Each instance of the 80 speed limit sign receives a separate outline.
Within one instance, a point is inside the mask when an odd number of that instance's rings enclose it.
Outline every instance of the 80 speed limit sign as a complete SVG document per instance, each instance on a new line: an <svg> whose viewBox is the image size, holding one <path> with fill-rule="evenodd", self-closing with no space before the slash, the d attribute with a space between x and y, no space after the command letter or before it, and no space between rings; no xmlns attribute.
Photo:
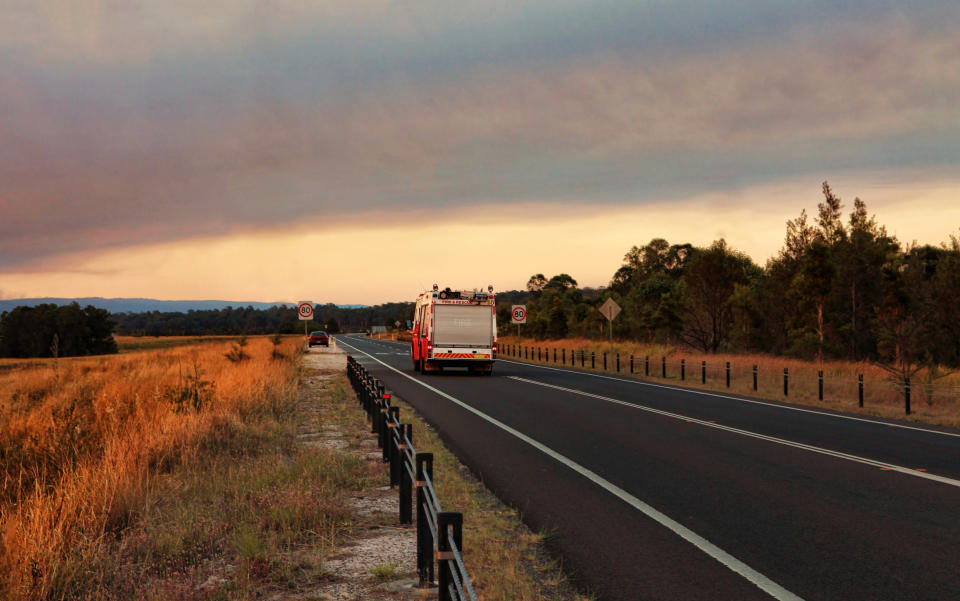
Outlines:
<svg viewBox="0 0 960 601"><path fill-rule="evenodd" d="M313 317L313 306L312 302L308 301L300 301L298 304L298 314L300 320L311 320Z"/></svg>
<svg viewBox="0 0 960 601"><path fill-rule="evenodd" d="M525 305L512 305L511 312L511 318L512 323L519 324L525 324L526 320L526 309Z"/></svg>

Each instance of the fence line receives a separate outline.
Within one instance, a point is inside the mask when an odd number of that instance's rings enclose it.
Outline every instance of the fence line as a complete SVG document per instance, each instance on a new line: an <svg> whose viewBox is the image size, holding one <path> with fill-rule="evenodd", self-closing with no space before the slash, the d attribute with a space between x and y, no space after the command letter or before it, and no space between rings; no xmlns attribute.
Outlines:
<svg viewBox="0 0 960 601"><path fill-rule="evenodd" d="M929 403L937 401L957 401L960 397L960 386L935 386L930 382L921 382L880 380L864 381L864 374L857 374L857 379L832 377L819 369L813 381L809 376L802 379L785 367L782 372L762 370L755 364L744 365L729 361L710 364L706 361L668 360L667 356L638 355L590 351L574 348L549 348L511 343L501 346L501 355L531 362L553 364L583 369L670 380L743 394L757 393L762 389L766 391L777 390L786 401L793 395L814 395L819 401L845 399L856 400L858 407L863 408L865 396L871 393L896 395L902 400L905 414L910 415L912 401L918 398Z"/></svg>
<svg viewBox="0 0 960 601"><path fill-rule="evenodd" d="M443 511L433 481L433 453L417 452L412 443L412 423L400 423L400 408L391 404L391 396L385 393L384 385L349 354L347 360L348 378L371 423L371 433L376 433L384 462L389 462L390 486L399 488L399 521L405 525L413 522L412 490L416 489L418 588L427 589L433 587L435 575L439 601L478 601L462 556L463 545L462 538L463 513Z"/></svg>

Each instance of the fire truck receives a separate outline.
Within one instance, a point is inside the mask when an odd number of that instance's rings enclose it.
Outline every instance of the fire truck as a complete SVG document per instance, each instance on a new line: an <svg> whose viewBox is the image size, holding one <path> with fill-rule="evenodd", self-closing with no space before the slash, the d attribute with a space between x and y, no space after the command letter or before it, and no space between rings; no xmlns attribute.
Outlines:
<svg viewBox="0 0 960 601"><path fill-rule="evenodd" d="M425 374L442 371L446 367L466 367L472 373L491 376L497 352L496 321L495 301L492 286L488 287L487 292L443 289L434 284L433 289L420 294L416 300L411 347L411 353L414 369Z"/></svg>

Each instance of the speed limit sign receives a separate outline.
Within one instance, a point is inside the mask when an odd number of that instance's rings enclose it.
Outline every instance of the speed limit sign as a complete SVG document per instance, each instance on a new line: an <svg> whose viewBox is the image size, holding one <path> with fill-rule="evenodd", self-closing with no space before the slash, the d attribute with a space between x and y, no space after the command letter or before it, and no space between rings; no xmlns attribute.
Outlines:
<svg viewBox="0 0 960 601"><path fill-rule="evenodd" d="M300 320L311 320L313 317L313 305L311 301L300 301L298 304L298 314Z"/></svg>
<svg viewBox="0 0 960 601"><path fill-rule="evenodd" d="M521 324L525 324L526 320L526 309L525 305L512 305L511 312L511 318L512 323Z"/></svg>

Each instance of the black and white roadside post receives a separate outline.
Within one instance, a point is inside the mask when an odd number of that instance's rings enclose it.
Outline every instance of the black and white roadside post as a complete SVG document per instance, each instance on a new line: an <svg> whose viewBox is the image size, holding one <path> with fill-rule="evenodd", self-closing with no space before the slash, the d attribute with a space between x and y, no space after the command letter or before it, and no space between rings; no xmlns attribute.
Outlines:
<svg viewBox="0 0 960 601"><path fill-rule="evenodd" d="M520 325L526 323L527 314L525 305L511 305L511 323L517 324L517 343L519 346L521 342Z"/></svg>
<svg viewBox="0 0 960 601"><path fill-rule="evenodd" d="M297 310L299 319L304 322L304 329L305 343L309 348L308 331L308 323L306 322L313 320L314 313L312 301L299 301Z"/></svg>
<svg viewBox="0 0 960 601"><path fill-rule="evenodd" d="M612 298L608 298L601 306L599 310L607 319L609 323L609 338L610 354L613 355L612 330L612 323L613 321L621 311L620 307ZM604 368L606 371L606 364Z"/></svg>
<svg viewBox="0 0 960 601"><path fill-rule="evenodd" d="M417 522L417 564L419 581L418 588L429 588L433 581L434 576L433 547L432 537L428 523L428 510L426 506L428 499L426 489L428 477L432 482L433 474L433 453L419 453L415 454L416 474L415 486L416 490Z"/></svg>

